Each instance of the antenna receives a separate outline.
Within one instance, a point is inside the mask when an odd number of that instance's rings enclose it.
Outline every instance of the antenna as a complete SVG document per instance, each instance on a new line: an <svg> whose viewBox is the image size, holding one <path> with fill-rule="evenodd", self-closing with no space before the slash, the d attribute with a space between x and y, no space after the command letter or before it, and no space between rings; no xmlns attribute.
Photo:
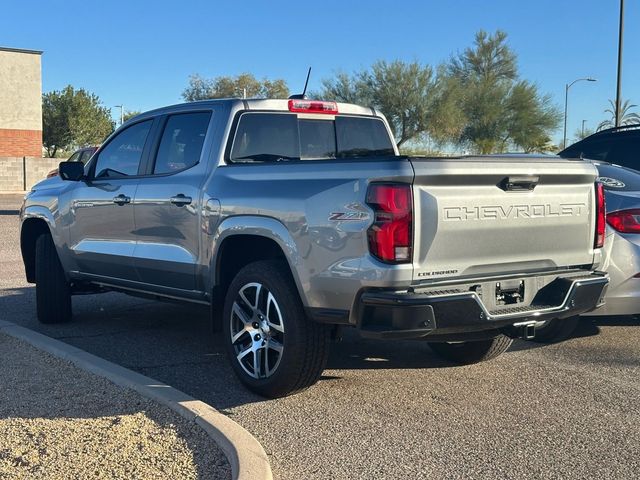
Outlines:
<svg viewBox="0 0 640 480"><path fill-rule="evenodd" d="M309 67L304 87L303 93L301 94L296 94L289 96L289 99L306 99L306 92L311 71L311 67Z"/></svg>

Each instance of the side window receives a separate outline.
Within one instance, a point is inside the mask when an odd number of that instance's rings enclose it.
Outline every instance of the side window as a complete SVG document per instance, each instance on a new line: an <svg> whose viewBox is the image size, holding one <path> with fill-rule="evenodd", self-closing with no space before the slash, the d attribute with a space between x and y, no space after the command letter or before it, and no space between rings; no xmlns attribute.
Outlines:
<svg viewBox="0 0 640 480"><path fill-rule="evenodd" d="M71 162L75 162L79 160L81 153L82 152L76 152L70 157L69 157L67 161Z"/></svg>
<svg viewBox="0 0 640 480"><path fill-rule="evenodd" d="M299 145L297 119L296 115L286 114L256 113L244 113L240 118L236 132L230 157L231 161L240 163L251 162L266 162L299 158Z"/></svg>
<svg viewBox="0 0 640 480"><path fill-rule="evenodd" d="M168 117L162 136L156 157L153 173L158 174L171 173L187 169L198 163L211 116L210 112L176 114Z"/></svg>
<svg viewBox="0 0 640 480"><path fill-rule="evenodd" d="M106 145L99 154L95 164L95 178L107 178L133 176L137 174L145 144L147 138L153 122L152 119L132 125L121 132Z"/></svg>

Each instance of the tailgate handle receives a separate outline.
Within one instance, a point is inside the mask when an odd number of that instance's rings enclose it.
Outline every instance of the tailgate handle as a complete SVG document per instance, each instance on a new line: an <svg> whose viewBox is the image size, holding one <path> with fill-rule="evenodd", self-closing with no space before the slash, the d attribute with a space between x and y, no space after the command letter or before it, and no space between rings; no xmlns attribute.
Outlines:
<svg viewBox="0 0 640 480"><path fill-rule="evenodd" d="M532 191L537 185L539 180L539 176L524 176L520 177L506 177L501 183L499 187L506 191Z"/></svg>

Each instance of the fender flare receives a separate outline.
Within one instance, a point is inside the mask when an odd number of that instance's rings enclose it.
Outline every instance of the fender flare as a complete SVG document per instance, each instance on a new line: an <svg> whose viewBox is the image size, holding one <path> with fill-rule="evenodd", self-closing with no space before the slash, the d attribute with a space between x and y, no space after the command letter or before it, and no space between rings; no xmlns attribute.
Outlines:
<svg viewBox="0 0 640 480"><path fill-rule="evenodd" d="M42 230L46 230L51 236L54 242L55 247L58 251L60 257L60 246L64 244L64 239L60 231L55 228L56 222L53 214L48 208L38 205L32 205L24 208L20 216L20 250L28 281L31 282L36 281L33 273L35 250L35 243L30 243L32 239L32 235L40 235L36 232L42 229L36 227L36 231L31 230L28 234L25 231L25 225L31 225L35 222L41 225L44 224Z"/></svg>
<svg viewBox="0 0 640 480"><path fill-rule="evenodd" d="M23 227L26 222L32 219L36 219L44 221L47 225L50 233L56 245L60 245L65 242L61 234L56 227L55 219L53 213L46 207L39 205L31 205L25 207L21 214L20 221L20 235L22 236Z"/></svg>
<svg viewBox="0 0 640 480"><path fill-rule="evenodd" d="M261 236L274 241L280 248L284 254L304 307L308 305L306 294L304 277L303 263L297 245L286 226L276 218L254 215L240 215L225 218L217 227L215 232L210 265L210 278L211 286L213 288L220 247L225 240L233 236L246 235Z"/></svg>

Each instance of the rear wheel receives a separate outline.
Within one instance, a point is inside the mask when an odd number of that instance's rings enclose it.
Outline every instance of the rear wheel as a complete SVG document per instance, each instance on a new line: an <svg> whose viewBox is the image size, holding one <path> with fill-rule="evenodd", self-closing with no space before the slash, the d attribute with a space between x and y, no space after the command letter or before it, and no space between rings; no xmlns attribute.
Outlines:
<svg viewBox="0 0 640 480"><path fill-rule="evenodd" d="M36 242L35 263L36 295L37 318L42 323L49 324L65 322L70 320L72 315L70 286L67 281L53 242L52 237L48 234L39 236Z"/></svg>
<svg viewBox="0 0 640 480"><path fill-rule="evenodd" d="M578 326L579 320L578 315L563 319L555 319L546 321L540 326L535 328L535 336L531 341L542 343L556 343L566 340L571 337L571 336Z"/></svg>
<svg viewBox="0 0 640 480"><path fill-rule="evenodd" d="M285 264L279 261L258 261L242 268L231 284L226 296L223 317L224 341L231 364L239 379L251 390L263 396L272 398L285 396L301 391L316 383L325 367L329 350L329 327L307 319L295 285Z"/></svg>
<svg viewBox="0 0 640 480"><path fill-rule="evenodd" d="M452 362L463 365L476 363L492 359L507 351L514 340L504 335L498 335L500 336L487 340L451 343L430 343L429 345L434 352L443 358Z"/></svg>

